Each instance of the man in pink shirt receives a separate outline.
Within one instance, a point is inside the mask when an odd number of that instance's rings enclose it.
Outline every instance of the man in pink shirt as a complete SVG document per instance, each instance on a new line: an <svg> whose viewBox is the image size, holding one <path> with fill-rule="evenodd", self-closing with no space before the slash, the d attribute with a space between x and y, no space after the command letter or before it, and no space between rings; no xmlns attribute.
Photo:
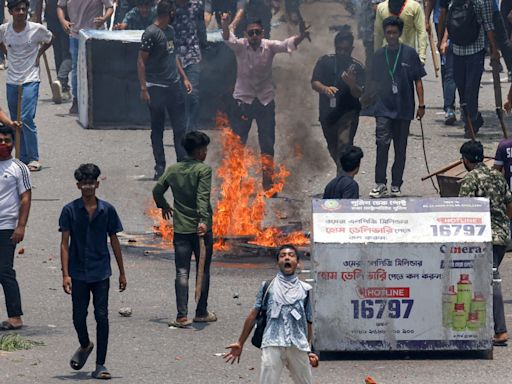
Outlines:
<svg viewBox="0 0 512 384"><path fill-rule="evenodd" d="M233 51L237 60L237 78L233 95L237 106L232 123L234 132L238 134L245 145L254 118L258 127L258 135L262 159L263 186L266 191L272 188L275 133L275 105L274 100L275 92L272 80L272 62L276 53L292 53L307 35L304 34L290 37L283 41L263 39L264 31L260 20L252 20L248 22L243 38L236 38L233 32L229 30L229 16L225 15L222 18L223 40Z"/></svg>

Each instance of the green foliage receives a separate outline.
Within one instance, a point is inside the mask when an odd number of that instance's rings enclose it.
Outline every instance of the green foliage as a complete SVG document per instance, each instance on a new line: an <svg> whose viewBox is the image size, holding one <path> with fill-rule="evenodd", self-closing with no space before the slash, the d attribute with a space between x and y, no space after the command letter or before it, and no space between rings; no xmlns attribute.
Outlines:
<svg viewBox="0 0 512 384"><path fill-rule="evenodd" d="M0 337L0 351L12 352L18 350L27 350L32 349L33 346L41 346L45 344L42 342L34 341L26 339L17 334L12 333L10 334L6 334Z"/></svg>

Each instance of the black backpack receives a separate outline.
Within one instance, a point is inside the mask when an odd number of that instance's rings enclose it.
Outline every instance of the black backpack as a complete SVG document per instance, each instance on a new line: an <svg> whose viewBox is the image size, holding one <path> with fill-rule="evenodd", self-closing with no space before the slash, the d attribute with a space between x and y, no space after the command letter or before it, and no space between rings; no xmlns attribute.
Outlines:
<svg viewBox="0 0 512 384"><path fill-rule="evenodd" d="M468 45L473 43L478 39L480 32L481 24L478 19L473 2L472 0L452 0L451 4L448 9L446 23L447 28L450 40L457 45Z"/></svg>

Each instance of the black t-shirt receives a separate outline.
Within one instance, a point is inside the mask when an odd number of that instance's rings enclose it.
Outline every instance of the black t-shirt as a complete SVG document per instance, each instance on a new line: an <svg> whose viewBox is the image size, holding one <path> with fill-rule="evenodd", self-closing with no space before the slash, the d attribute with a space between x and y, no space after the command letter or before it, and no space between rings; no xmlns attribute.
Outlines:
<svg viewBox="0 0 512 384"><path fill-rule="evenodd" d="M150 52L146 65L146 82L161 85L172 85L179 81L179 76L176 64L176 56L174 44L174 29L170 26L163 30L152 23L144 32L142 36L140 51Z"/></svg>
<svg viewBox="0 0 512 384"><path fill-rule="evenodd" d="M330 181L327 185L324 192L323 199L359 199L359 187L357 182L351 177L345 174L343 174Z"/></svg>
<svg viewBox="0 0 512 384"><path fill-rule="evenodd" d="M449 6L451 2L451 0L439 0L439 5L442 9L443 8L447 9Z"/></svg>
<svg viewBox="0 0 512 384"><path fill-rule="evenodd" d="M319 121L333 123L341 117L345 113L351 111L361 111L361 106L359 100L351 95L349 86L341 79L342 73L348 69L351 65L355 65L356 81L359 86L363 88L365 81L365 70L361 63L350 57L340 57L331 54L322 56L317 62L314 69L311 81L318 81L327 86L335 86L339 90L336 96L336 107L331 108L331 101L329 97L321 92L319 95Z"/></svg>
<svg viewBox="0 0 512 384"><path fill-rule="evenodd" d="M415 49L402 43L394 75L397 93L393 93L393 81L389 72L393 70L398 51L393 51L385 47L376 51L372 63L372 80L377 88L377 100L374 108L374 117L386 117L391 119L408 120L413 120L415 115L415 99L414 82L427 75L424 68ZM388 53L388 62L386 59L386 49Z"/></svg>

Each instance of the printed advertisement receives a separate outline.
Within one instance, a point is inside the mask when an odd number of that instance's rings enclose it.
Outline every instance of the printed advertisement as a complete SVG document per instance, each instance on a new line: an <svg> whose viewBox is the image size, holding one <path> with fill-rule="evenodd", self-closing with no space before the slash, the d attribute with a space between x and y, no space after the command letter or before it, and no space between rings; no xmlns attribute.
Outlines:
<svg viewBox="0 0 512 384"><path fill-rule="evenodd" d="M404 199L407 210L398 220L393 215L387 219L406 221L411 231L407 237L426 240L404 242L402 236L392 237L397 233L392 231L386 241L381 244L376 242L344 241L317 242L318 230L315 219L313 256L316 286L314 305L315 347L320 350L417 349L464 349L466 345L478 345L478 349L489 344L492 337L492 247L490 235L487 230L490 225L487 200L471 199L472 208L469 212L450 210L455 206L468 205L467 199L430 199L421 203ZM329 220L363 220L370 228L380 213L360 212L358 218L348 219L344 212L329 213ZM438 227L438 232L447 229L439 225L461 225L460 231L449 236L435 236L432 227ZM427 205L437 207L434 211L413 212L412 207L423 207ZM471 218L474 224L453 224L458 218ZM442 211L443 200L449 200L448 209ZM437 224L439 218L445 218L447 224ZM483 230L473 229L476 225L486 226ZM416 232L418 227L431 233ZM334 200L319 201L313 203L330 202ZM396 239L395 244L388 239Z"/></svg>

